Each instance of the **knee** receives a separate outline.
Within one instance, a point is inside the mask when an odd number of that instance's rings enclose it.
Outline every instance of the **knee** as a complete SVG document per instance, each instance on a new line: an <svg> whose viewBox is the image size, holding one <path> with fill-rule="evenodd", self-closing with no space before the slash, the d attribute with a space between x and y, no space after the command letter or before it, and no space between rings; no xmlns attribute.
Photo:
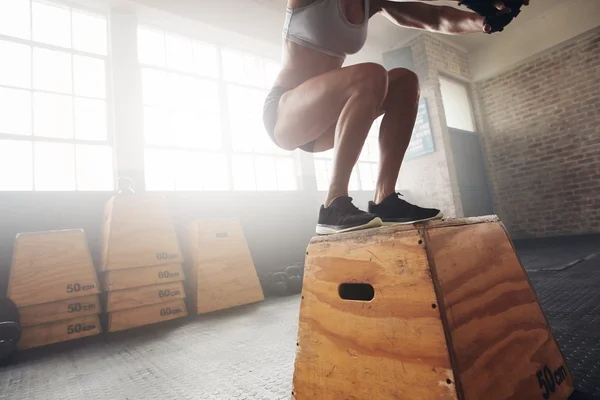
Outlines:
<svg viewBox="0 0 600 400"><path fill-rule="evenodd" d="M366 92L373 94L375 100L381 104L386 97L389 83L388 72L382 65L375 63L365 63L356 66L356 71L353 80L356 89L358 89L363 94Z"/></svg>
<svg viewBox="0 0 600 400"><path fill-rule="evenodd" d="M411 95L417 98L420 96L420 85L418 76L412 71L404 68L397 68L391 70L388 72L390 88L396 89L405 96L407 95Z"/></svg>

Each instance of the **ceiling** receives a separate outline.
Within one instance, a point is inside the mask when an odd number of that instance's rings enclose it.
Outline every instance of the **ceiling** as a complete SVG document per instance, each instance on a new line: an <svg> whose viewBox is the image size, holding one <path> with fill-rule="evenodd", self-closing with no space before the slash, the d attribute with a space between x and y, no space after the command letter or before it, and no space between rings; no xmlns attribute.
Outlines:
<svg viewBox="0 0 600 400"><path fill-rule="evenodd" d="M542 42L550 35L553 40L546 45L533 45L521 51L520 59L530 56L550 46L572 38L584 30L600 26L600 0L531 0L531 5L523 8L521 15L501 34L488 35L475 33L466 35L435 35L442 39L469 52L471 57L489 58L489 54L496 51L495 47L505 47L505 53L517 50L527 41ZM139 4L168 12L256 39L275 45L281 46L281 30L283 25L287 0L131 0ZM399 47L418 34L420 31L397 27L384 17L378 15L371 20L367 48L363 52L374 54L383 52ZM446 5L464 9L458 6L456 1L442 0L434 0L427 3L439 5Z"/></svg>

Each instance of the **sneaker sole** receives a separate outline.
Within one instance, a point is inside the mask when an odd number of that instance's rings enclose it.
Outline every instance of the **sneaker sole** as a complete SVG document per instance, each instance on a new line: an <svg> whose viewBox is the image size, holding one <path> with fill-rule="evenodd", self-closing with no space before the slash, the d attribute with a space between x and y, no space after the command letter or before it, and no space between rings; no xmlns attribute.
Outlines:
<svg viewBox="0 0 600 400"><path fill-rule="evenodd" d="M406 222L383 222L384 227L385 226L400 225L407 225L414 224L419 222L423 222L435 220L442 219L444 216L443 212L440 211L438 214L432 217Z"/></svg>
<svg viewBox="0 0 600 400"><path fill-rule="evenodd" d="M350 232L368 229L375 228L383 226L383 221L378 217L365 224L358 226L342 229L337 229L329 227L323 226L316 226L316 233L319 235L327 235Z"/></svg>

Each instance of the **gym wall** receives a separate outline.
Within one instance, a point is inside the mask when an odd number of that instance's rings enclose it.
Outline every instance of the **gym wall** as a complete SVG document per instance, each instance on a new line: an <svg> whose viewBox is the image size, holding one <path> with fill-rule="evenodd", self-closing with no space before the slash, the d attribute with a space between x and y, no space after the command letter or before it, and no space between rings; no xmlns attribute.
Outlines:
<svg viewBox="0 0 600 400"><path fill-rule="evenodd" d="M502 74L477 84L485 125L482 131L489 163L489 174L492 182L495 208L513 235L520 237L537 237L594 233L600 231L600 81L600 30L596 29L575 39L546 51Z"/></svg>

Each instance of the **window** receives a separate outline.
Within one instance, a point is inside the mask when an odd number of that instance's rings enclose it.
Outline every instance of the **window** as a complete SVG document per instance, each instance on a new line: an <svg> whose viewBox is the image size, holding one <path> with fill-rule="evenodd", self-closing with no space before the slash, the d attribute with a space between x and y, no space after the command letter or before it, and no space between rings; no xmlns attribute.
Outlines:
<svg viewBox="0 0 600 400"><path fill-rule="evenodd" d="M295 163L291 154L280 150L271 142L263 127L261 107L268 87L278 72L278 66L273 62L153 28L138 27L138 57L141 67L144 109L146 184L147 190L297 190Z"/></svg>
<svg viewBox="0 0 600 400"><path fill-rule="evenodd" d="M113 167L113 151L109 140L107 108L106 73L108 58L107 17L47 2L23 0L2 0L0 6L0 108L9 111L0 118L0 168L11 173L0 174L0 191L31 191L113 190L114 186Z"/></svg>
<svg viewBox="0 0 600 400"><path fill-rule="evenodd" d="M238 190L281 191L298 190L295 162L291 153L278 148L266 134L262 119L262 106L268 90L279 71L279 67L276 63L247 54L224 48L222 52L223 74L226 83L229 129L231 136L233 189Z"/></svg>
<svg viewBox="0 0 600 400"><path fill-rule="evenodd" d="M379 159L379 145L378 143L379 129L382 117L374 121L359 157L359 160L354 168L350 179L349 186L349 191L373 191L377 182ZM313 154L317 184L318 191L327 191L329 188L331 176L333 168L333 149L326 152Z"/></svg>
<svg viewBox="0 0 600 400"><path fill-rule="evenodd" d="M475 132L473 113L467 87L465 84L442 77L440 77L440 86L447 124L448 127L472 132Z"/></svg>

